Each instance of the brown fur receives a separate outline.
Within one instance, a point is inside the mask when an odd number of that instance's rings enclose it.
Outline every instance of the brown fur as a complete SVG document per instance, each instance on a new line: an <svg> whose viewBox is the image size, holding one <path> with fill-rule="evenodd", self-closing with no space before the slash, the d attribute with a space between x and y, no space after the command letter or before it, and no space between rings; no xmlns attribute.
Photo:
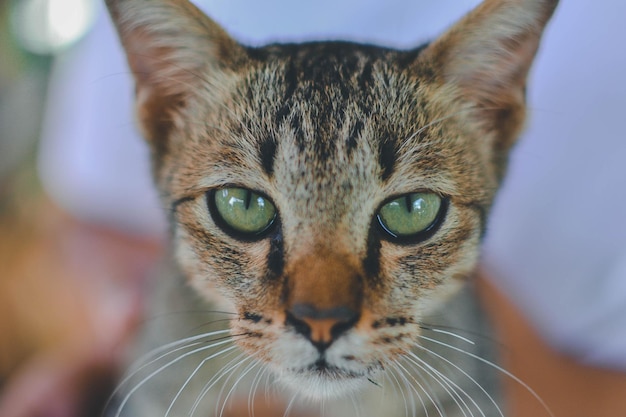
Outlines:
<svg viewBox="0 0 626 417"><path fill-rule="evenodd" d="M231 323L233 334L251 334L237 342L249 354L275 369L294 387L327 395L328 388L315 388L316 380L338 389L373 376L411 349L420 333L420 322L424 313L442 302L456 285L473 270L490 205L505 170L507 154L523 124L525 79L544 27L557 1L487 0L431 45L409 52L345 43L314 43L298 45L274 45L257 49L242 47L194 7L182 0L107 0L137 81L137 102L141 125L155 153L155 175L166 205L174 207L172 231L177 258L191 285L206 299L221 302L237 315ZM233 185L257 191L269 197L279 212L278 224L266 238L246 240L231 237L213 219L207 205L211 190ZM375 214L389 198L415 192L432 192L442 197L446 208L443 219L431 236L410 243L390 239L377 226ZM333 363L325 370L314 369L321 342Z"/></svg>

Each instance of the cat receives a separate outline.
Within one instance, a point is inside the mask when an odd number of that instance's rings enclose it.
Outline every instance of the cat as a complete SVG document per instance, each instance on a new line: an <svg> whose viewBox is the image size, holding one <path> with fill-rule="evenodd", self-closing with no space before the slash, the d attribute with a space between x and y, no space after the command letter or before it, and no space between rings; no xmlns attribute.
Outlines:
<svg viewBox="0 0 626 417"><path fill-rule="evenodd" d="M525 122L525 81L543 31L556 6L557 0L486 0L431 44L404 51L340 41L269 45L257 48L242 46L187 0L106 0L136 81L136 106L140 128L151 149L155 183L170 214L173 253L187 286L168 276L158 288L154 303L185 311L185 325L168 323L145 335L146 345L162 343L184 327L224 325L217 330L196 329L197 336L181 337L146 355L122 383L112 415L151 416L254 414L263 392L271 405L267 415L294 415L319 406L323 415L504 415L489 373L461 363L486 361L467 338L443 325L427 322L426 315L443 307L467 318L477 316L464 300L451 297L473 273L494 195L506 172L508 154Z"/></svg>

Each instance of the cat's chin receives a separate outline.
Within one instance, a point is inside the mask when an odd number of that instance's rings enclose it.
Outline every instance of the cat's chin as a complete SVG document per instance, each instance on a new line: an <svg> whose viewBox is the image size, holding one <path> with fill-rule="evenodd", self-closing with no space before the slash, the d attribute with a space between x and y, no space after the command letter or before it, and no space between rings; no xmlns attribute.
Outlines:
<svg viewBox="0 0 626 417"><path fill-rule="evenodd" d="M294 373L292 372L281 372L277 374L277 380L288 389L312 400L332 399L342 397L363 389L372 380L366 376L356 376L336 370L332 371L310 371Z"/></svg>

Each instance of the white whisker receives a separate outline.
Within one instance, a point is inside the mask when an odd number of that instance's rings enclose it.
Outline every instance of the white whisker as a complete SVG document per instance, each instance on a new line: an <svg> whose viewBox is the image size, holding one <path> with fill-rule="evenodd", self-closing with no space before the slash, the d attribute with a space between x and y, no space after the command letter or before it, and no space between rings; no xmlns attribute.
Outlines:
<svg viewBox="0 0 626 417"><path fill-rule="evenodd" d="M492 367L518 383L528 391L541 405L551 417L555 417L553 413L542 398L527 384L510 372L494 363L472 353L446 343L421 335L419 337L437 344L459 352L475 359L487 365ZM419 347L426 350L423 346L416 344ZM429 350L427 350L432 354L435 353ZM456 365L450 363L454 366ZM442 357L442 359L446 359Z"/></svg>
<svg viewBox="0 0 626 417"><path fill-rule="evenodd" d="M396 382L399 391L402 396L404 404L405 411L405 415L408 416L408 405L406 396L402 387L397 377L394 372L389 372L389 376L390 374ZM395 369L397 370L398 369L396 364L394 363L389 364Z"/></svg>
<svg viewBox="0 0 626 417"><path fill-rule="evenodd" d="M433 405L439 414L440 417L446 417L445 413L439 406L439 401L434 399L428 391L422 384L420 381L419 381L399 363L396 364L402 369L410 376L420 389L427 397ZM412 386L414 391L417 395L421 403L424 408L425 413L427 417L429 416L429 413L425 403L422 397L417 390L413 385Z"/></svg>
<svg viewBox="0 0 626 417"><path fill-rule="evenodd" d="M410 394L411 391L415 392L420 400L421 404L424 406L423 400L422 400L421 396L415 387L411 384L406 375L407 371L399 362L395 362L394 366L398 371L399 375L403 381L405 386L407 389L407 394ZM409 398L411 405L411 416L416 416L416 411L417 413L416 406L414 396L410 395ZM428 412L426 411L426 412L428 416Z"/></svg>
<svg viewBox="0 0 626 417"><path fill-rule="evenodd" d="M178 351L206 343L207 342L198 342L197 340L230 332L230 330L226 329L202 334L175 341L154 349L143 355L133 363L140 364L142 365L130 371L117 385L106 404L105 409L107 408L110 402L127 382L131 380L135 375L154 363ZM149 360L152 356L157 356L153 359Z"/></svg>
<svg viewBox="0 0 626 417"><path fill-rule="evenodd" d="M422 373L422 370L415 366L415 364L409 361L409 359L405 356L400 359L406 360L407 364L411 366L416 375L425 386L424 388L430 390L433 394L437 394L435 390L432 386L427 377L426 379ZM439 407L443 410L444 408L438 396L434 395L435 408ZM413 378L416 377L412 374L408 374ZM432 378L433 378L431 374L426 374ZM440 381L435 381L438 382Z"/></svg>
<svg viewBox="0 0 626 417"><path fill-rule="evenodd" d="M199 348L193 350L185 353L181 355L175 359L170 361L164 365L160 367L151 373L143 379L128 392L120 404L117 412L114 417L119 417L121 414L121 412L126 404L130 399L135 392L139 389L153 377L167 368L179 362L183 359L193 354L211 349L224 344L232 342L230 338Z"/></svg>
<svg viewBox="0 0 626 417"><path fill-rule="evenodd" d="M248 398L248 413L250 417L255 417L255 410L254 406L256 393L264 372L268 369L261 365L258 371L252 381Z"/></svg>
<svg viewBox="0 0 626 417"><path fill-rule="evenodd" d="M417 343L416 344L417 347L431 355L435 356L453 367L460 372L482 391L496 408L501 417L505 417L502 411L496 402L483 386L478 383L473 377L456 364L435 352ZM528 389L538 398L538 396L525 384L521 380L502 368L491 362L477 355L454 346L426 336L420 335L419 337L421 338L464 354L478 360L499 370L504 373L509 375Z"/></svg>
<svg viewBox="0 0 626 417"><path fill-rule="evenodd" d="M264 398L266 403L268 403L270 400L269 390L270 388L270 372L266 372L265 378L264 391Z"/></svg>
<svg viewBox="0 0 626 417"><path fill-rule="evenodd" d="M283 417L288 417L291 412L292 409L298 396L298 393L294 393L285 410L283 414Z"/></svg>
<svg viewBox="0 0 626 417"><path fill-rule="evenodd" d="M172 348L177 347L183 344L196 341L210 337L226 334L230 333L230 329L223 329L225 330L214 331L200 334L189 337L182 339L177 340L154 349L147 353L141 356L135 363L139 363L147 361L150 357L158 355Z"/></svg>
<svg viewBox="0 0 626 417"><path fill-rule="evenodd" d="M228 374L230 374L226 381L228 381L232 375L229 373L238 367L243 365L247 360L252 359L251 357L245 357L246 355L242 353L236 357L227 364L207 382L197 397L188 414L189 417L193 417L199 406L202 400L211 389L220 379ZM223 386L217 399L219 400L223 391ZM218 402L216 402L216 407L215 411L217 412L217 407ZM229 367L233 362L237 362L235 364ZM244 359L242 360L242 356Z"/></svg>
<svg viewBox="0 0 626 417"><path fill-rule="evenodd" d="M494 406L500 415L504 417L500 408L495 400L475 379L459 366L448 359L423 346L418 346L427 353L436 357L443 361L457 370L472 382L476 386L481 390ZM473 398L462 389L453 381L441 372L435 369L433 365L425 361L413 352L409 355L426 366L459 389L473 404L481 413L485 417L483 411Z"/></svg>
<svg viewBox="0 0 626 417"><path fill-rule="evenodd" d="M164 417L168 417L175 403L178 399L184 390L188 385L192 379L202 367L206 362L216 357L232 350L236 348L236 346L231 346L207 357L202 360L192 372L182 385L172 400L164 416Z"/></svg>
<svg viewBox="0 0 626 417"><path fill-rule="evenodd" d="M474 346L475 342L467 338L456 333L440 329L434 328L429 327L428 330L437 333L443 334L454 337Z"/></svg>
<svg viewBox="0 0 626 417"><path fill-rule="evenodd" d="M243 353L235 358L234 362L238 362L228 371L224 374L227 374L227 378L222 383L218 394L215 403L215 415L221 417L218 411L224 393L232 378L235 377L236 371L247 361L253 359L250 357L246 357ZM245 357L242 360L241 357Z"/></svg>
<svg viewBox="0 0 626 417"><path fill-rule="evenodd" d="M450 396L461 412L464 417L467 417L465 410L468 410L473 417L473 414L468 404L464 400L457 390L464 394L473 401L469 395L460 387L442 373L438 371L431 365L417 357L418 362L407 356L404 358L414 367L425 372L443 388L446 393ZM410 351L411 356L415 357ZM475 404L478 409L479 407ZM439 404L442 408L441 404Z"/></svg>
<svg viewBox="0 0 626 417"><path fill-rule="evenodd" d="M225 398L218 417L222 417L226 406L230 397L237 387L237 386L250 371L260 364L258 362L254 362L248 364L244 370L234 383L228 392Z"/></svg>
<svg viewBox="0 0 626 417"><path fill-rule="evenodd" d="M350 393L350 395L349 396L355 412L356 417L361 417L361 410L359 404L357 404L356 400L355 396L356 397L354 393Z"/></svg>

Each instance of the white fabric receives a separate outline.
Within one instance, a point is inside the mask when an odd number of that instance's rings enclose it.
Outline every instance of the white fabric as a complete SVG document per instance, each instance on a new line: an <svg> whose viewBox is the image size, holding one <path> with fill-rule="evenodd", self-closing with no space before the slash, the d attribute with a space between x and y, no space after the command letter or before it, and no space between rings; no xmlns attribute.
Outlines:
<svg viewBox="0 0 626 417"><path fill-rule="evenodd" d="M485 245L485 262L494 277L495 284L508 294L552 344L589 362L626 369L626 147L622 124L626 114L626 58L622 43L626 36L626 2L563 1L550 25L529 84L530 124L512 158L511 171L495 207ZM162 232L164 222L148 176L147 149L134 132L131 106L132 88L122 54L106 15L102 14L95 29L79 46L57 63L41 152L41 175L48 190L64 207L81 217L142 233ZM238 39L250 44L317 39L348 39L402 47L414 46L435 36L479 1L475 0L410 1L406 0L316 0L306 1L206 0L200 5Z"/></svg>
<svg viewBox="0 0 626 417"><path fill-rule="evenodd" d="M622 17L626 15L626 2L598 2L566 1L561 3L537 61L529 92L530 119L528 128L515 151L508 177L493 214L485 247L485 263L495 277L496 285L510 295L540 331L552 344L588 362L626 369L626 137L623 126L626 115L626 57L623 46L626 30Z"/></svg>

